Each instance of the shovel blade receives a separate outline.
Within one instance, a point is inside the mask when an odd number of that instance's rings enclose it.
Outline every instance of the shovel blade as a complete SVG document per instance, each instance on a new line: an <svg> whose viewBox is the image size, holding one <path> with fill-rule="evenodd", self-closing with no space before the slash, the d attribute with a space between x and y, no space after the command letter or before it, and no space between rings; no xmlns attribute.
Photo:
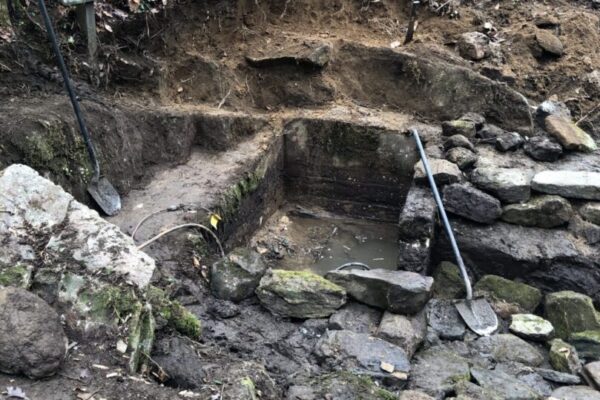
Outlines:
<svg viewBox="0 0 600 400"><path fill-rule="evenodd" d="M116 215L121 210L121 199L119 194L110 182L105 178L101 178L94 180L88 185L87 189L94 200L104 213L110 216Z"/></svg>
<svg viewBox="0 0 600 400"><path fill-rule="evenodd" d="M455 302L456 309L466 324L472 331L481 336L488 336L493 333L498 329L498 319L496 314L490 305L484 298L479 299L463 300Z"/></svg>

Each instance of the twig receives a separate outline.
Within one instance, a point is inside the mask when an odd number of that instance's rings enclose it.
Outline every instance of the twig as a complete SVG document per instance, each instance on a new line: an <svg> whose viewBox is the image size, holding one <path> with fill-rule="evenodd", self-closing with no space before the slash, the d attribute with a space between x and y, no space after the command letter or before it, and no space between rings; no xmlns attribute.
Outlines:
<svg viewBox="0 0 600 400"><path fill-rule="evenodd" d="M100 393L101 388L97 389L94 392L90 393L90 395L86 398L82 400L91 400L99 391Z"/></svg>
<svg viewBox="0 0 600 400"><path fill-rule="evenodd" d="M600 108L600 103L599 103L595 106L587 113L574 124L576 125L580 125L578 124L586 119L596 111Z"/></svg>
<svg viewBox="0 0 600 400"><path fill-rule="evenodd" d="M183 228L191 227L195 227L204 230L210 234L215 240L219 248L222 257L226 257L223 248L219 239L214 232L213 233L210 229L203 225L195 223L188 223L186 224L178 225L163 232L150 239L142 244L138 246L138 250L140 250L162 237L170 233Z"/></svg>
<svg viewBox="0 0 600 400"><path fill-rule="evenodd" d="M225 96L220 102L218 105L217 109L220 109L223 105L231 93L232 91L231 87L228 92Z"/></svg>

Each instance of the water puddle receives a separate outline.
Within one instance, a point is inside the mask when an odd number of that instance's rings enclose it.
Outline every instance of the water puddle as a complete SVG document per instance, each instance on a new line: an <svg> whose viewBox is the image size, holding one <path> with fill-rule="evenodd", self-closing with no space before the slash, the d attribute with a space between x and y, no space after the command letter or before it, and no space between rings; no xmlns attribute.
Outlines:
<svg viewBox="0 0 600 400"><path fill-rule="evenodd" d="M372 268L396 269L398 250L396 225L380 223L370 221L344 218L315 210L307 209L296 206L287 206L274 213L252 239L252 245L262 254L272 268L292 270L302 270L309 269L321 275L348 262L361 262Z"/></svg>

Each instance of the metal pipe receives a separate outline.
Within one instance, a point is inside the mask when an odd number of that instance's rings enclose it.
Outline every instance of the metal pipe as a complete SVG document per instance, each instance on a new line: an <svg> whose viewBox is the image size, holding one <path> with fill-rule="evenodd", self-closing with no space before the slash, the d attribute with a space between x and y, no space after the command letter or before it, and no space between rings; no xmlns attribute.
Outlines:
<svg viewBox="0 0 600 400"><path fill-rule="evenodd" d="M466 290L466 300L472 300L472 287L462 258L449 221L448 219L432 173L422 144L417 129L410 129L411 134L414 136L421 159L438 208L446 233L450 241L451 245L453 251L461 273Z"/></svg>

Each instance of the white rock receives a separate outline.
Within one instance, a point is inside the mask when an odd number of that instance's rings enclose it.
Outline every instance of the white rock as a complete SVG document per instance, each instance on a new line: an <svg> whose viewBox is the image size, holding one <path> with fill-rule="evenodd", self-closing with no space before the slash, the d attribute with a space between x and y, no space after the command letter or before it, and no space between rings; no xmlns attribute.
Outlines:
<svg viewBox="0 0 600 400"><path fill-rule="evenodd" d="M593 200L600 200L600 173L596 172L578 171L544 171L536 174L532 180L532 188L537 191L550 194L555 194L570 198L575 198Z"/></svg>

